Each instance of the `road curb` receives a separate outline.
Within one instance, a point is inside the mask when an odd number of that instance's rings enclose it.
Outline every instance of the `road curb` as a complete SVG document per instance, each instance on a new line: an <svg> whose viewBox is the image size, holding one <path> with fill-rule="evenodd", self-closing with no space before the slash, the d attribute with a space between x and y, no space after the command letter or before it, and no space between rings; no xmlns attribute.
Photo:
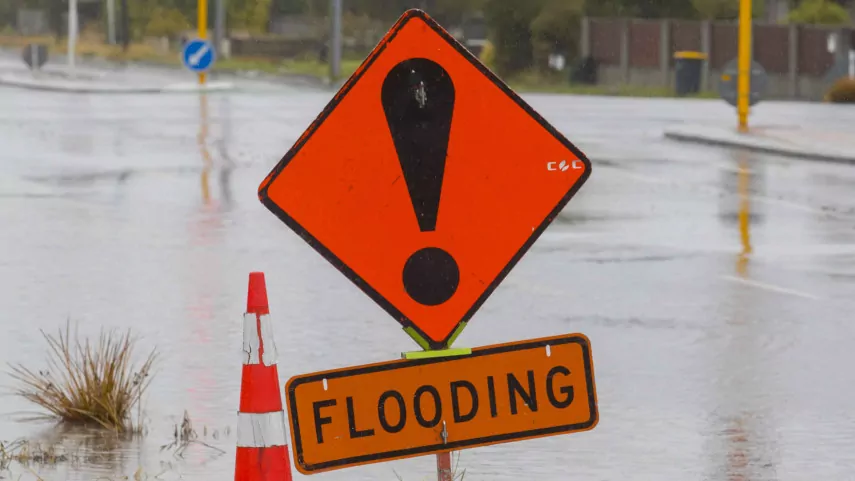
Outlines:
<svg viewBox="0 0 855 481"><path fill-rule="evenodd" d="M144 86L134 87L112 86L62 85L0 76L0 86L29 89L31 90L67 93L121 94L152 94L186 92L218 92L234 90L234 85L228 82L223 82L214 86L210 85L202 88L195 84L185 83L179 83L153 87Z"/></svg>
<svg viewBox="0 0 855 481"><path fill-rule="evenodd" d="M324 89L330 87L330 83L327 78L314 75L289 72L278 72L274 73L257 70L232 68L225 68L214 65L208 73L214 78L230 76L243 79L256 80L272 83L283 81L293 85ZM180 65L147 60L119 61L105 61L104 62L111 65L125 67L129 66L149 68L170 71L187 70Z"/></svg>
<svg viewBox="0 0 855 481"><path fill-rule="evenodd" d="M724 147L738 148L788 157L851 164L855 164L855 152L849 154L812 150L804 148L781 145L773 140L759 139L755 137L738 138L735 134L731 134L727 132L723 135L717 135L713 133L703 133L674 128L664 130L664 137L672 140Z"/></svg>

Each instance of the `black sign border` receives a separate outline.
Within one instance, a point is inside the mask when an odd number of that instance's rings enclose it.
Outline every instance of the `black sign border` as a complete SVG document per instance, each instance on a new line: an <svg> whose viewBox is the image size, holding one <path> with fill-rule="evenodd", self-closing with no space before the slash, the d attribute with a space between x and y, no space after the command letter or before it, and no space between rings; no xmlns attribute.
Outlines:
<svg viewBox="0 0 855 481"><path fill-rule="evenodd" d="M404 327L413 329L432 349L444 349L462 324L468 322L481 306L588 179L592 169L590 160L574 145L552 126L453 37L423 11L411 8L403 15L376 47L351 78L346 82L304 133L267 176L258 190L259 200L272 212ZM432 339L396 307L363 279L286 212L270 199L267 192L270 185L307 142L383 51L386 46L409 21L417 18L424 22L537 122L541 126L581 160L585 166L584 173L537 228L471 307L456 324L445 339L438 341Z"/></svg>
<svg viewBox="0 0 855 481"><path fill-rule="evenodd" d="M592 359L589 340L582 334L572 334L478 348L473 349L471 355L396 361L358 366L339 370L320 372L292 377L286 384L289 420L293 437L292 442L295 461L303 472L313 474L320 472L389 460L448 450L455 450L475 445L494 444L564 433L583 431L592 429L598 422L598 411ZM509 352L534 349L573 343L579 344L583 352L588 405L591 418L581 423L572 424L458 441L445 444L440 443L342 459L309 465L304 461L295 391L298 386L319 381L420 366Z"/></svg>

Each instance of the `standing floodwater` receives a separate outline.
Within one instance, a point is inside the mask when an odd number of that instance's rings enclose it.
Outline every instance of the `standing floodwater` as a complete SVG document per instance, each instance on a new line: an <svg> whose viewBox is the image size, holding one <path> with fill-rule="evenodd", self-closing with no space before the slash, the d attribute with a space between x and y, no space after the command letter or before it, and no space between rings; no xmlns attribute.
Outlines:
<svg viewBox="0 0 855 481"><path fill-rule="evenodd" d="M855 470L855 426L849 420L855 333L850 319L855 303L855 166L734 152L661 140L663 126L684 121L732 120L732 111L721 102L530 95L524 98L593 160L595 174L476 315L454 346L480 345L577 332L591 338L601 421L591 432L464 451L459 461L468 479L489 481L595 479L649 480L726 479L779 480L844 479ZM0 303L4 308L0 361L41 369L46 347L38 329L53 333L71 319L83 334L96 335L101 328L131 328L142 337L140 356L156 345L161 355L144 407L147 435L129 440L17 420L32 407L14 396L0 397L0 440L28 439L48 445L63 441L74 461L30 465L44 480L134 479L134 473L166 480L225 481L233 477L247 273L261 269L266 275L282 383L295 374L400 358L400 352L418 349L399 325L260 204L256 187L330 99L332 92L264 87L239 81L239 91L213 94L67 94L0 88ZM432 456L317 475L317 480L368 480L423 479L435 469ZM836 125L845 113L830 106L766 102L751 122ZM200 440L226 453L194 443L178 458L169 445L186 409ZM11 468L28 480L29 471L14 463Z"/></svg>

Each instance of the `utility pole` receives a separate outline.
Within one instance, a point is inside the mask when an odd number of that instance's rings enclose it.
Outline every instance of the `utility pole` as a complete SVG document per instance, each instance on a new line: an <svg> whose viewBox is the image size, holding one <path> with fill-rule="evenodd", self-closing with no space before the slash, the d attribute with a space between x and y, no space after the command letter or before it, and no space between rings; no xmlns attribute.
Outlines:
<svg viewBox="0 0 855 481"><path fill-rule="evenodd" d="M225 5L226 0L216 0L215 9L214 40L214 45L215 51L219 54L223 51L224 47L226 14Z"/></svg>
<svg viewBox="0 0 855 481"><path fill-rule="evenodd" d="M115 14L115 0L107 0L106 4L107 12L107 36L108 44L112 45L116 44Z"/></svg>
<svg viewBox="0 0 855 481"><path fill-rule="evenodd" d="M129 13L128 0L121 0L122 12L122 37L123 49L126 53L129 47L131 34L130 27Z"/></svg>
<svg viewBox="0 0 855 481"><path fill-rule="evenodd" d="M76 45L78 31L77 0L69 0L68 23L68 65L70 70L73 71L75 67Z"/></svg>
<svg viewBox="0 0 855 481"><path fill-rule="evenodd" d="M337 82L341 74L342 40L342 0L331 0L331 6L330 13L331 17L330 54L330 77L331 83Z"/></svg>

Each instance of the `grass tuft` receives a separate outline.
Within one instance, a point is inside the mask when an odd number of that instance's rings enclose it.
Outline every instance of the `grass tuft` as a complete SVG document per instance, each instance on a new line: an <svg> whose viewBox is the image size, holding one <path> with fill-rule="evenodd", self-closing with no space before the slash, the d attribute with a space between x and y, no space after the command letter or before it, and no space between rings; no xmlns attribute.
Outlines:
<svg viewBox="0 0 855 481"><path fill-rule="evenodd" d="M132 361L136 338L130 336L130 330L124 334L102 331L96 343L81 342L75 332L73 340L68 322L64 331L60 329L58 335L52 335L41 332L49 346L47 370L35 372L20 364L10 365L12 371L10 375L21 383L13 392L47 411L43 417L51 418L73 424L95 424L117 432L139 431L142 426L133 424L131 415L135 406L139 408L141 398L151 382L151 370L157 355L154 349L140 366L135 366Z"/></svg>

